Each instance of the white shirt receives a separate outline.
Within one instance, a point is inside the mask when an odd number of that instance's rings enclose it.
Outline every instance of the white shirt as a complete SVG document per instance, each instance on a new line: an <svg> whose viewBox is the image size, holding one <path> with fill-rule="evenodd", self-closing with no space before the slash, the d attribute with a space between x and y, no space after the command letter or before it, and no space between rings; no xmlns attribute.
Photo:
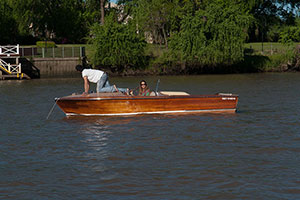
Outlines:
<svg viewBox="0 0 300 200"><path fill-rule="evenodd" d="M88 69L84 69L82 72L82 77L86 77L85 76L88 78L89 82L96 83L100 80L101 76L105 73L104 72L100 70Z"/></svg>

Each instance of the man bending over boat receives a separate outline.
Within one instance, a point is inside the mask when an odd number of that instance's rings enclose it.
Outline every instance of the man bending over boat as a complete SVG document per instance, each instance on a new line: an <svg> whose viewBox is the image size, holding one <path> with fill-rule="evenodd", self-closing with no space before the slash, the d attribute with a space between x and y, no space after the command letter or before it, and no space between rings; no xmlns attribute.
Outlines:
<svg viewBox="0 0 300 200"><path fill-rule="evenodd" d="M90 82L95 83L97 83L96 91L99 92L117 92L119 91L125 93L129 90L125 88L118 88L114 85L112 86L109 84L107 72L106 74L104 71L93 69L86 69L81 65L77 65L76 68L76 70L82 73L82 76L84 80L84 90L83 95L88 94L90 86Z"/></svg>

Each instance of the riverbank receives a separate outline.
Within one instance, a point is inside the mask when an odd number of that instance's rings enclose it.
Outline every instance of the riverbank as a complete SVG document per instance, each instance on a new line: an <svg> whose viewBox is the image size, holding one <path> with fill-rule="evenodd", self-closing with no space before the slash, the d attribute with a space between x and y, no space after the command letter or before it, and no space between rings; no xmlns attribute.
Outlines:
<svg viewBox="0 0 300 200"><path fill-rule="evenodd" d="M158 75L186 75L209 74L227 74L250 73L254 73L277 72L296 72L300 71L300 59L293 56L285 55L263 56L265 55L246 55L243 61L229 66L224 65L214 66L199 66L191 64L183 63L172 63L168 65L164 63L155 63L143 69L125 69L121 72L113 71L109 68L103 69L111 75L116 76L125 76ZM104 68L98 67L102 69Z"/></svg>
<svg viewBox="0 0 300 200"><path fill-rule="evenodd" d="M166 55L168 50L161 46L157 45L148 45L146 49L146 55L148 58L148 66L132 68L126 68L119 70L109 68L105 68L111 75L116 76L154 75L180 75L184 74L188 75L199 74L218 74L241 73L250 73L273 72L283 72L300 71L300 45L295 43L295 44L289 46L278 43L247 43L245 46L245 55L244 60L241 61L232 65L203 66L196 63L187 63L170 61ZM92 54L87 54L88 58ZM92 49L87 52L91 53Z"/></svg>
<svg viewBox="0 0 300 200"><path fill-rule="evenodd" d="M187 63L176 61L171 61L166 55L168 54L168 50L164 46L149 44L145 50L145 55L147 58L147 63L143 66L116 68L108 66L107 67L99 66L98 67L107 72L112 76L134 76L157 75L180 75L184 74L188 75L199 74L218 74L241 73L277 72L300 71L300 49L299 44L293 44L293 46L288 46L278 43L247 43L245 46L245 56L243 61L232 65L203 66L196 63ZM61 66L56 61L52 64L48 62L46 68L43 65L43 69L47 69L47 74L51 74L51 76L56 76L55 72L59 72L59 77L64 73L72 73L74 66L69 66L68 71L60 70ZM91 45L83 44L85 45L56 45L60 48L68 48L81 46L85 48L85 52L90 64L91 63L93 52Z"/></svg>

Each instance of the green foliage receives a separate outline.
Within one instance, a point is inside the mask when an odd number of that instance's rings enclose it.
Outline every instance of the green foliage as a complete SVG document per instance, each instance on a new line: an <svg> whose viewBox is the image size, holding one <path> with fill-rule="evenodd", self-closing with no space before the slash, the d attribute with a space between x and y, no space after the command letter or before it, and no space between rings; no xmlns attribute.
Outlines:
<svg viewBox="0 0 300 200"><path fill-rule="evenodd" d="M13 18L17 21L18 29L21 35L33 35L37 38L43 38L52 39L60 42L64 40L68 42L68 43L81 42L88 32L88 28L84 22L84 5L82 0L6 0L10 6L14 11L12 14Z"/></svg>
<svg viewBox="0 0 300 200"><path fill-rule="evenodd" d="M94 52L93 59L93 63L96 65L115 67L119 70L121 70L125 67L137 67L144 64L145 59L144 54L144 50L146 43L141 35L136 33L136 28L135 24L130 23L126 24L121 24L117 23L115 15L112 14L105 19L105 24L103 25L96 24L92 27L91 32L93 36L90 40L93 46Z"/></svg>
<svg viewBox="0 0 300 200"><path fill-rule="evenodd" d="M85 9L83 13L84 21L88 26L90 26L97 22L100 22L101 13L100 12L100 0L86 0L85 3Z"/></svg>
<svg viewBox="0 0 300 200"><path fill-rule="evenodd" d="M300 0L258 0L252 0L256 2L249 9L250 14L254 16L255 22L249 30L249 35L248 42L257 42L266 41L264 42L270 41L277 42L279 38L279 33L281 32L281 28L286 25L290 26L295 23L296 14L300 4Z"/></svg>
<svg viewBox="0 0 300 200"><path fill-rule="evenodd" d="M281 26L276 24L277 25L274 25L270 26L269 31L267 33L267 41L274 42L272 41L277 41L279 40L279 36L282 28Z"/></svg>
<svg viewBox="0 0 300 200"><path fill-rule="evenodd" d="M167 47L167 36L170 31L172 14L173 10L176 5L167 0L138 0L135 9L135 17L138 24L138 28L140 32L144 32L148 34L148 38L150 36L153 43L165 44Z"/></svg>
<svg viewBox="0 0 300 200"><path fill-rule="evenodd" d="M243 59L243 44L247 35L246 31L252 20L251 16L247 14L239 4L233 4L228 1L228 2L213 1L207 6L205 10L199 10L195 12L195 16L191 15L188 15L184 17L181 23L180 31L175 33L171 38L170 45L172 50L172 54L178 56L174 59L179 59L184 62L193 63L197 63L200 65L214 65L221 64L230 65Z"/></svg>
<svg viewBox="0 0 300 200"><path fill-rule="evenodd" d="M44 48L49 48L56 47L56 46L55 42L51 41L37 41L36 44L37 47Z"/></svg>
<svg viewBox="0 0 300 200"><path fill-rule="evenodd" d="M287 27L280 33L280 37L279 42L286 44L288 44L292 42L295 42L300 41L300 31L299 27L295 27L293 26L291 27Z"/></svg>
<svg viewBox="0 0 300 200"><path fill-rule="evenodd" d="M13 9L13 12L11 12L11 16L14 18L17 23L18 31L21 35L29 34L30 31L29 30L30 23L31 23L35 22L30 20L34 17L33 16L32 10L36 9L35 8L34 4L34 0L22 0L24 1L18 0L5 0L9 6L10 7ZM35 17L38 18L38 15Z"/></svg>
<svg viewBox="0 0 300 200"><path fill-rule="evenodd" d="M297 43L291 43L288 45L280 43L264 43L264 51L262 54L261 47L262 43L249 43L245 45L245 46L253 50L245 55L245 60L237 65L242 66L249 69L248 72L263 72L278 71L278 72L290 70L297 61L297 54L295 50Z"/></svg>
<svg viewBox="0 0 300 200"><path fill-rule="evenodd" d="M48 26L50 27L49 32L47 36L48 37L52 34L50 33L55 33L56 39L59 41L63 41L70 43L83 42L82 38L84 38L88 32L88 27L86 27L84 23L83 12L83 8L81 3L77 0L73 0L63 1L53 2L53 0L50 1L54 4L53 7L57 9L53 9L53 15L50 15L51 19ZM61 6L56 6L59 5Z"/></svg>
<svg viewBox="0 0 300 200"><path fill-rule="evenodd" d="M269 59L268 62L265 63L261 69L261 71L267 72L270 71L284 71L288 70L288 68L287 64L292 62L295 57L295 52L291 50L281 54L276 54L268 56ZM286 69L281 69L282 65L283 66L286 65Z"/></svg>
<svg viewBox="0 0 300 200"><path fill-rule="evenodd" d="M8 4L6 1L7 0L4 0L0 1L0 44L11 44L16 42L18 32L16 24L16 22L12 16L13 12L13 10Z"/></svg>

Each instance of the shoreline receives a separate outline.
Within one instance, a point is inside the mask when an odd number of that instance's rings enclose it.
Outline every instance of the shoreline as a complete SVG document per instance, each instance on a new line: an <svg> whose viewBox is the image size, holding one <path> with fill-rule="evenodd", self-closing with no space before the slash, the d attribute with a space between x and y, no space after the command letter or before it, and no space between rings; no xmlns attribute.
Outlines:
<svg viewBox="0 0 300 200"><path fill-rule="evenodd" d="M109 77L139 77L146 76L144 77L151 76L185 76L206 75L220 75L241 74L253 74L274 73L299 73L300 71L300 70L292 70L280 71L276 70L272 71L250 72L242 72L222 73L219 72L215 73L211 73L207 72L203 73L179 73L181 72L175 73L154 73L153 71L149 71L145 70L146 71L140 71L136 73L129 72L115 73L110 72L106 71L108 73ZM38 78L27 79L27 80L37 79L43 79L62 78L60 79L67 78L82 78L80 77L82 76L75 71L74 72L68 73L61 73L57 74L53 73L45 75L42 75ZM8 79L10 78L2 79L0 77L0 81L19 80L26 80L26 79L19 79L14 78Z"/></svg>

